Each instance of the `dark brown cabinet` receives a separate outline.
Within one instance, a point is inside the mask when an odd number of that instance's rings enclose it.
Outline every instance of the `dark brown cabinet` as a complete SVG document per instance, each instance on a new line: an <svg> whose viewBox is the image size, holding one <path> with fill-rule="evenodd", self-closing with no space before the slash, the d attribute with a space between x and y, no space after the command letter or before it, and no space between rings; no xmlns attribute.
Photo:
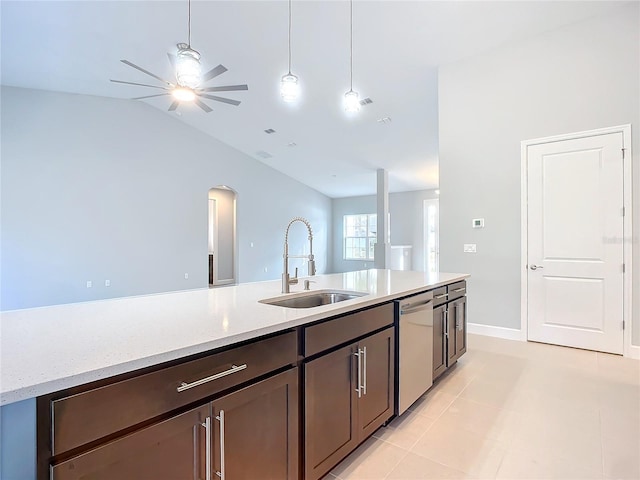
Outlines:
<svg viewBox="0 0 640 480"><path fill-rule="evenodd" d="M298 368L271 377L212 402L214 423L213 432L213 478L223 478L229 480L257 479L266 480L293 480L298 478Z"/></svg>
<svg viewBox="0 0 640 480"><path fill-rule="evenodd" d="M434 320L433 341L433 381L446 371L448 365L447 344L447 334L445 336L447 307L445 304L434 308L433 315Z"/></svg>
<svg viewBox="0 0 640 480"><path fill-rule="evenodd" d="M300 478L298 331L287 332L239 345L190 360L119 379L107 384L98 383L38 398L39 434L39 480L111 480L116 479L159 480L263 479L296 480Z"/></svg>
<svg viewBox="0 0 640 480"><path fill-rule="evenodd" d="M434 334L433 357L433 381L440 376L466 352L467 340L467 313L466 282L462 281L434 290Z"/></svg>
<svg viewBox="0 0 640 480"><path fill-rule="evenodd" d="M58 480L111 480L115 479L162 480L189 479L205 480L206 466L206 419L210 417L210 405L205 405L113 441L56 465L51 470L51 478Z"/></svg>
<svg viewBox="0 0 640 480"><path fill-rule="evenodd" d="M164 480L188 479L203 480L208 478L293 480L298 478L298 369L292 369L247 387L197 408L126 436L58 464L52 470L52 479L57 480L111 480L115 479Z"/></svg>
<svg viewBox="0 0 640 480"><path fill-rule="evenodd" d="M449 366L456 362L466 351L466 296L452 301L448 304L448 334L447 338L448 344L447 353Z"/></svg>
<svg viewBox="0 0 640 480"><path fill-rule="evenodd" d="M394 353L394 328L387 329L313 360L305 365L305 480L319 479L393 415L394 407L393 399L394 373L393 363Z"/></svg>

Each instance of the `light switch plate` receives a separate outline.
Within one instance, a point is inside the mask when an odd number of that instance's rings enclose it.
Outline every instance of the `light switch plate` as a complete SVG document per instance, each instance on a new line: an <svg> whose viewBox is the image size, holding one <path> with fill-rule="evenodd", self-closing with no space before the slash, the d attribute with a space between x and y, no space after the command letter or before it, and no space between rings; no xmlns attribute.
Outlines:
<svg viewBox="0 0 640 480"><path fill-rule="evenodd" d="M472 222L472 227L475 228L484 228L484 218L479 218L477 219L473 219Z"/></svg>
<svg viewBox="0 0 640 480"><path fill-rule="evenodd" d="M476 244L464 244L464 253L476 253Z"/></svg>

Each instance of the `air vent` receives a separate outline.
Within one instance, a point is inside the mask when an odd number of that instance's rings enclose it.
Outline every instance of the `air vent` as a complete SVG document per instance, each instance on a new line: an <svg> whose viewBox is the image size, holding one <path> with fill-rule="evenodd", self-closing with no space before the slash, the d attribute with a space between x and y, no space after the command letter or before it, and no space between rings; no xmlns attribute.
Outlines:
<svg viewBox="0 0 640 480"><path fill-rule="evenodd" d="M294 147L298 145L294 142L291 142L286 145L289 147Z"/></svg>
<svg viewBox="0 0 640 480"><path fill-rule="evenodd" d="M272 134L276 132L274 129L270 128L263 131L268 134Z"/></svg>
<svg viewBox="0 0 640 480"><path fill-rule="evenodd" d="M259 151L255 153L257 154L256 155L261 158L266 159L272 158L273 156L267 152L263 151Z"/></svg>
<svg viewBox="0 0 640 480"><path fill-rule="evenodd" d="M379 123L387 124L392 122L390 121L392 121L390 117L384 117L379 119L376 121Z"/></svg>
<svg viewBox="0 0 640 480"><path fill-rule="evenodd" d="M373 101L368 97L367 97L360 101L360 105L365 106L363 105L367 105L373 103Z"/></svg>

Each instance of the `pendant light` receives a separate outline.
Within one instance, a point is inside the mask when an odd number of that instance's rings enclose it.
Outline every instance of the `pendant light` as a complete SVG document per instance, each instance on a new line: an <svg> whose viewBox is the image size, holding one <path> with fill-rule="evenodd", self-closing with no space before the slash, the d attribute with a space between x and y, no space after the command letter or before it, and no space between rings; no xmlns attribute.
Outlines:
<svg viewBox="0 0 640 480"><path fill-rule="evenodd" d="M359 96L357 92L353 90L353 0L350 0L350 90L344 94L344 105L346 113L357 113L360 109L360 105Z"/></svg>
<svg viewBox="0 0 640 480"><path fill-rule="evenodd" d="M193 90L198 87L201 81L201 73L200 54L191 48L191 0L188 0L188 43L181 43L177 44L178 50L175 65L177 82L179 87L174 90L174 96L181 101L186 101L193 100L195 97Z"/></svg>
<svg viewBox="0 0 640 480"><path fill-rule="evenodd" d="M293 102L298 98L299 92L299 88L298 77L291 73L291 0L288 3L289 12L288 35L288 73L282 77L280 90L282 98L286 102Z"/></svg>

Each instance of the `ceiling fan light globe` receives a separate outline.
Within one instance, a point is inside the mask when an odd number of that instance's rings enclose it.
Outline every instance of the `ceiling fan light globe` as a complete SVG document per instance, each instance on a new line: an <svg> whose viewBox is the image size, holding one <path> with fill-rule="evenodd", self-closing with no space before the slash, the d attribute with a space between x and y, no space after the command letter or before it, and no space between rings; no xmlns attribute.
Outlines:
<svg viewBox="0 0 640 480"><path fill-rule="evenodd" d="M346 92L344 96L344 108L347 113L357 113L360 109L360 105L359 94L351 89L350 91Z"/></svg>
<svg viewBox="0 0 640 480"><path fill-rule="evenodd" d="M190 88L182 87L176 87L172 92L173 97L177 100L184 102L189 102L194 100L196 96L194 91Z"/></svg>
<svg viewBox="0 0 640 480"><path fill-rule="evenodd" d="M176 76L178 84L183 87L187 87L192 89L198 87L201 81L201 73L200 54L196 51L188 47L184 48L179 48L178 50L176 62Z"/></svg>
<svg viewBox="0 0 640 480"><path fill-rule="evenodd" d="M298 77L290 73L288 73L282 77L280 89L281 95L285 102L294 102L298 98L300 91L300 86L298 81Z"/></svg>

